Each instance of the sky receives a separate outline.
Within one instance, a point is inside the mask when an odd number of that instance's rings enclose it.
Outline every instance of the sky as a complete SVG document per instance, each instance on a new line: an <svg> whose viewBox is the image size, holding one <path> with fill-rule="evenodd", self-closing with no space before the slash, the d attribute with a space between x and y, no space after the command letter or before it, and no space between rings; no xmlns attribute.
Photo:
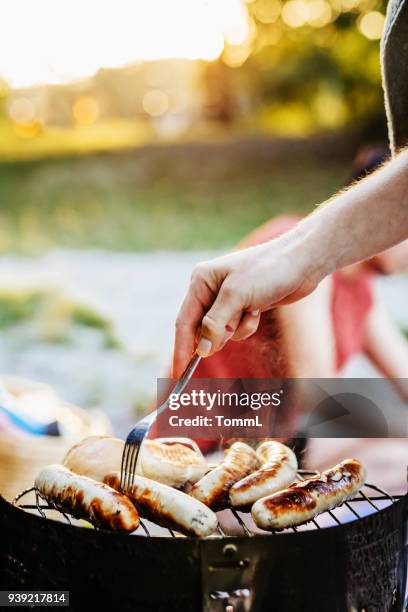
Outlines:
<svg viewBox="0 0 408 612"><path fill-rule="evenodd" d="M40 83L61 83L92 75L101 67L119 67L136 61L166 58L214 59L222 53L225 38L236 44L242 42L248 34L248 14L243 0L2 0L0 18L0 76L13 87L25 87Z"/></svg>

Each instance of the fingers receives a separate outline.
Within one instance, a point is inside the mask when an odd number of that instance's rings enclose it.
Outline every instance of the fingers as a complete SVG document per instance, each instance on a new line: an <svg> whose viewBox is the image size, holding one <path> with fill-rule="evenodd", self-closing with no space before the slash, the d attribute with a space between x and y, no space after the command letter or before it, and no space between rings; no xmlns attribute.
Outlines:
<svg viewBox="0 0 408 612"><path fill-rule="evenodd" d="M259 310L255 310L253 311L244 313L231 339L235 341L243 340L249 337L257 331L259 324L261 315Z"/></svg>
<svg viewBox="0 0 408 612"><path fill-rule="evenodd" d="M201 264L195 268L186 297L183 303L177 320L173 369L173 376L180 377L194 351L197 334L201 326L201 336L197 346L197 353L203 357L207 357L220 350L229 339L242 340L255 332L259 326L260 313L250 314L250 308L260 308L264 310L293 301L307 294L312 289L311 284L306 277L299 283L294 282L286 268L281 266L272 284L268 281L270 268L275 259L274 253L276 246L270 251L271 247L257 247Z"/></svg>
<svg viewBox="0 0 408 612"><path fill-rule="evenodd" d="M202 320L201 327L201 337L197 347L198 354L203 357L207 357L220 349L225 343L227 337L231 337L235 332L238 327L242 316L243 304L240 291L231 287L231 286L224 282L221 287L215 301Z"/></svg>
<svg viewBox="0 0 408 612"><path fill-rule="evenodd" d="M237 315L225 326L224 335L222 339L214 349L213 344L210 339L202 335L197 348L197 352L203 356L208 356L223 348L226 343L231 339L235 341L243 340L249 337L257 331L259 325L261 313L257 310Z"/></svg>

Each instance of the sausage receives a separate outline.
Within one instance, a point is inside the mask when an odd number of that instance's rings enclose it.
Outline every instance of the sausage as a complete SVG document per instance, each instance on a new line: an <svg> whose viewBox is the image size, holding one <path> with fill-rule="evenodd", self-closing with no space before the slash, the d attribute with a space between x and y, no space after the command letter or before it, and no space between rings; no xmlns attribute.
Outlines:
<svg viewBox="0 0 408 612"><path fill-rule="evenodd" d="M106 485L86 477L75 474L68 469L61 465L53 464L42 469L35 480L35 486L41 497L61 511L66 512L77 518L82 518L87 520L97 527L118 531L131 532L139 527L139 516L134 506L127 497Z"/></svg>
<svg viewBox="0 0 408 612"><path fill-rule="evenodd" d="M171 528L186 534L203 537L210 535L218 527L218 520L216 514L202 503L186 494L167 485L136 475L133 486L126 494L136 507L142 516L162 526ZM113 472L105 477L104 482L115 489L120 490L120 472Z"/></svg>
<svg viewBox="0 0 408 612"><path fill-rule="evenodd" d="M224 461L204 476L191 489L189 494L209 507L213 509L219 510L226 507L228 503L228 491L232 485L254 470L258 464L257 456L254 450L246 444L241 442L235 442L227 451Z"/></svg>
<svg viewBox="0 0 408 612"><path fill-rule="evenodd" d="M339 464L315 477L310 478L294 483L286 489L258 500L252 507L252 516L257 526L265 530L282 529L306 522L324 511L332 509L355 496L364 483L366 476L366 471L362 464L356 459L347 459Z"/></svg>
<svg viewBox="0 0 408 612"><path fill-rule="evenodd" d="M277 441L264 441L257 449L256 453L261 465L260 469L247 476L233 485L229 491L229 498L232 506L240 508L247 508L259 499L286 487L296 479L297 465L297 461L296 456L292 450L283 444Z"/></svg>

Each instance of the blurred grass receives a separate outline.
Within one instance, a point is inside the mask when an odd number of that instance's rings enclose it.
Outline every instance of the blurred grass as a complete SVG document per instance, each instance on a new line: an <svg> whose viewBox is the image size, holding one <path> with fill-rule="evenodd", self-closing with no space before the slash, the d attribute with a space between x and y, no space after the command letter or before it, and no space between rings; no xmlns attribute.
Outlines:
<svg viewBox="0 0 408 612"><path fill-rule="evenodd" d="M2 290L0 294L0 329L4 329L33 318L43 302L43 295L38 292L28 292L6 291Z"/></svg>
<svg viewBox="0 0 408 612"><path fill-rule="evenodd" d="M306 142L256 140L172 145L148 146L128 151L101 153L75 157L0 163L0 252L10 251L34 254L53 247L83 248L90 247L124 250L225 248L233 245L249 231L272 216L284 212L306 213L342 186L351 164L333 155L314 151Z"/></svg>
<svg viewBox="0 0 408 612"><path fill-rule="evenodd" d="M41 339L48 342L67 342L73 326L81 326L100 331L104 340L104 347L109 348L118 348L119 344L114 335L111 321L86 304L76 303L56 291L43 289L14 290L0 289L0 330L4 330L23 323L34 322Z"/></svg>
<svg viewBox="0 0 408 612"><path fill-rule="evenodd" d="M119 149L137 146L145 143L153 134L145 121L114 119L85 126L70 126L66 128L49 126L44 130L39 123L23 125L14 124L5 117L0 117L0 161L7 161L40 159L52 156L63 157L69 155Z"/></svg>

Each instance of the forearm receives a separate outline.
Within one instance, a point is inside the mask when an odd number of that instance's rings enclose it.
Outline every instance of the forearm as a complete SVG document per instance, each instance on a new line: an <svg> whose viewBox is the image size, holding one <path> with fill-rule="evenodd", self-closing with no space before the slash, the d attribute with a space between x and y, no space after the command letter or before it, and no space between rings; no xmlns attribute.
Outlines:
<svg viewBox="0 0 408 612"><path fill-rule="evenodd" d="M307 253L310 266L316 268L311 274L321 278L337 269L372 256L408 237L408 149L379 170L319 207L316 211L299 224L292 234L292 239L297 248L301 247L303 254Z"/></svg>

